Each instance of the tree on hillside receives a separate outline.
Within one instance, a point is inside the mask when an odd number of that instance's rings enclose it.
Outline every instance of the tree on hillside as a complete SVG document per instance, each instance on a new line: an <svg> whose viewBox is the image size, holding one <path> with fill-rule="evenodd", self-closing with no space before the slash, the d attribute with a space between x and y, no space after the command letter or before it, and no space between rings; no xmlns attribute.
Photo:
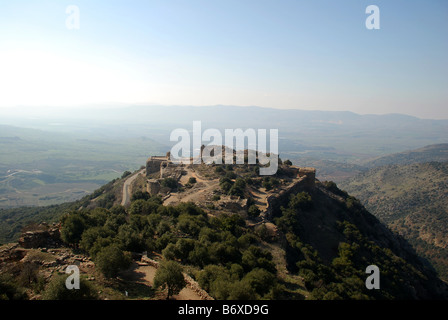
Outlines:
<svg viewBox="0 0 448 320"><path fill-rule="evenodd" d="M0 273L0 300L24 300L28 299L25 289L19 286L16 279L14 275L4 272Z"/></svg>
<svg viewBox="0 0 448 320"><path fill-rule="evenodd" d="M189 184L195 184L197 181L198 180L194 177L190 177L188 181Z"/></svg>
<svg viewBox="0 0 448 320"><path fill-rule="evenodd" d="M229 195L233 195L238 196L241 198L244 198L244 193L246 185L246 184L245 180L241 178L237 178L235 182L228 192Z"/></svg>
<svg viewBox="0 0 448 320"><path fill-rule="evenodd" d="M170 188L172 190L177 188L177 180L173 178L166 178L161 181L161 186L163 187Z"/></svg>
<svg viewBox="0 0 448 320"><path fill-rule="evenodd" d="M123 269L127 268L131 263L131 259L129 255L124 253L117 245L113 244L109 246L102 249L96 256L95 262L97 266L100 270L106 277L111 278L117 276L118 272Z"/></svg>
<svg viewBox="0 0 448 320"><path fill-rule="evenodd" d="M126 171L122 174L121 179L123 179L127 177L132 174L130 171Z"/></svg>
<svg viewBox="0 0 448 320"><path fill-rule="evenodd" d="M142 199L143 200L149 200L151 197L149 193L145 191L137 190L132 194L131 201L132 202L136 200Z"/></svg>
<svg viewBox="0 0 448 320"><path fill-rule="evenodd" d="M271 190L273 186L272 187L272 183L270 177L264 177L262 183L262 185L266 190L267 191Z"/></svg>
<svg viewBox="0 0 448 320"><path fill-rule="evenodd" d="M223 166L218 166L216 167L215 168L215 172L219 174L224 174L225 172L225 170L221 167Z"/></svg>
<svg viewBox="0 0 448 320"><path fill-rule="evenodd" d="M313 204L313 202L311 196L306 192L301 192L299 193L291 196L290 200L289 207L296 210L308 210L312 208Z"/></svg>
<svg viewBox="0 0 448 320"><path fill-rule="evenodd" d="M233 185L233 181L230 179L226 177L222 177L224 178L221 178L219 184L224 193L228 193L231 188Z"/></svg>
<svg viewBox="0 0 448 320"><path fill-rule="evenodd" d="M163 261L160 265L156 272L154 279L154 287L158 288L167 289L167 300L173 295L179 293L186 285L181 266L177 263L173 261Z"/></svg>
<svg viewBox="0 0 448 320"><path fill-rule="evenodd" d="M256 268L251 271L245 275L243 281L247 282L254 291L262 297L269 292L274 285L276 280L276 278L274 274L264 269Z"/></svg>
<svg viewBox="0 0 448 320"><path fill-rule="evenodd" d="M76 213L72 213L62 219L61 238L65 243L77 245L81 239L82 234L87 227L86 220L84 215Z"/></svg>
<svg viewBox="0 0 448 320"><path fill-rule="evenodd" d="M80 288L78 289L68 290L66 286L66 280L69 275L58 275L53 277L51 281L47 286L43 294L43 299L46 300L92 300L99 299L95 289L93 285L83 278L80 278Z"/></svg>
<svg viewBox="0 0 448 320"><path fill-rule="evenodd" d="M105 227L92 227L83 232L81 239L79 243L79 247L87 252L91 249L98 238L106 238L114 235L114 232L109 229Z"/></svg>
<svg viewBox="0 0 448 320"><path fill-rule="evenodd" d="M254 204L253 204L249 207L248 212L248 214L249 216L254 218L259 216L261 212L259 208Z"/></svg>

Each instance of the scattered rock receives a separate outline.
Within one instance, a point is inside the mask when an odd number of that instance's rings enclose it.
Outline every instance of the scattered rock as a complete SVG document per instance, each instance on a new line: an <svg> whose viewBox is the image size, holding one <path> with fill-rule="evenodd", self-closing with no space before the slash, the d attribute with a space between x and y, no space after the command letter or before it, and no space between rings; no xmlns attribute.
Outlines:
<svg viewBox="0 0 448 320"><path fill-rule="evenodd" d="M27 231L23 233L18 242L21 247L29 249L34 248L42 248L43 250L47 250L47 248L54 248L60 245L60 239L59 226L54 226L50 227L46 225L39 225L39 229L32 231Z"/></svg>
<svg viewBox="0 0 448 320"><path fill-rule="evenodd" d="M28 251L24 249L20 248L15 248L9 252L9 261L19 261L23 259L27 254Z"/></svg>

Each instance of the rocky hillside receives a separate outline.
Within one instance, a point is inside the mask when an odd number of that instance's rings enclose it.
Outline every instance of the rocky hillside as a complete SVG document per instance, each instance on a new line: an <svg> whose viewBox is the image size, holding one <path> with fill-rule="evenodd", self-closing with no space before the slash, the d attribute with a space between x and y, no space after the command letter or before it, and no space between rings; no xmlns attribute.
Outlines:
<svg viewBox="0 0 448 320"><path fill-rule="evenodd" d="M364 166L371 168L388 165L392 165L396 164L403 165L418 163L435 162L443 162L448 161L448 143L440 144L429 145L422 148L417 149L388 155L379 157L375 159L370 160L364 163Z"/></svg>
<svg viewBox="0 0 448 320"><path fill-rule="evenodd" d="M157 285L151 266L139 267L143 258L162 262L173 261L202 290L215 299L448 299L447 287L412 249L404 239L395 235L357 201L332 183L322 183L316 180L314 169L294 167L286 160L274 176L264 177L259 176L260 165L205 165L175 166L169 163L160 162L160 171L153 169L148 174L128 175L113 181L90 197L78 203L78 207L61 213L59 232L41 231L51 238L60 236L59 240L50 243L59 250L67 250L81 257L83 262L91 266L82 270L88 292L79 298L108 299L159 299L166 296ZM34 266L34 277L24 282L21 275L26 274L23 249L25 241L21 240L21 249L13 246L6 248L0 266L0 288L8 288L5 298L50 298L67 292L59 287L58 269L49 273L48 268L62 268L64 259L53 257L55 262L50 266L40 263ZM378 266L381 276L381 288L377 290L366 289L366 268L371 265ZM130 202L123 206L119 190L132 178ZM54 255L48 244L31 241L41 251ZM22 253L15 259L9 259L7 254L18 251ZM145 282L134 282L138 274L145 274ZM21 239L40 239L33 236L25 233Z"/></svg>
<svg viewBox="0 0 448 320"><path fill-rule="evenodd" d="M367 209L393 229L398 232L411 243L419 254L429 259L444 279L448 279L448 172L448 162L429 162L404 165L389 165L372 169L339 184L341 188L357 198L365 205Z"/></svg>

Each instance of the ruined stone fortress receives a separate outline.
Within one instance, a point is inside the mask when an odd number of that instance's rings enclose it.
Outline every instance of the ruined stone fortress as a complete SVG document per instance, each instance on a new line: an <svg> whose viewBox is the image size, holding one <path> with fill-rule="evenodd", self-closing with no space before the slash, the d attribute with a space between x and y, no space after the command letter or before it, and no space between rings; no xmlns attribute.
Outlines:
<svg viewBox="0 0 448 320"><path fill-rule="evenodd" d="M163 169L166 169L170 167L177 167L177 165L172 163L170 159L170 153L168 152L166 156L152 156L147 160L146 165L146 175L149 176L154 173L158 173L160 174L160 178L164 178L164 172L166 172L167 171Z"/></svg>
<svg viewBox="0 0 448 320"><path fill-rule="evenodd" d="M171 177L176 178L180 177L181 173L181 165L175 164L170 160L170 154L169 152L164 156L152 156L147 160L146 165L146 174L147 178L154 176L154 174L158 173L160 179ZM291 166L290 168L295 171L296 176L305 182L308 186L313 186L315 182L316 169L309 167L303 167Z"/></svg>
<svg viewBox="0 0 448 320"><path fill-rule="evenodd" d="M309 191L314 189L316 178L316 168L307 167L289 166L289 170L293 172L293 178L291 183L282 187L277 193L270 195L267 199L267 205L266 210L262 214L263 218L271 219L275 211L282 205L289 200L290 195L306 190ZM173 178L178 182L182 175L186 165L181 165L173 163L170 159L170 154L169 152L164 156L152 156L147 160L146 165L147 191L150 195L155 195L162 191L161 180L167 178ZM233 200L233 202L240 201L241 200ZM243 207L240 202L239 205Z"/></svg>
<svg viewBox="0 0 448 320"><path fill-rule="evenodd" d="M172 163L170 159L170 154L169 152L164 156L152 156L147 160L146 165L147 191L150 195L154 195L158 194L161 188L160 184L159 179L169 178L170 177L179 180L182 174L182 166L177 164Z"/></svg>

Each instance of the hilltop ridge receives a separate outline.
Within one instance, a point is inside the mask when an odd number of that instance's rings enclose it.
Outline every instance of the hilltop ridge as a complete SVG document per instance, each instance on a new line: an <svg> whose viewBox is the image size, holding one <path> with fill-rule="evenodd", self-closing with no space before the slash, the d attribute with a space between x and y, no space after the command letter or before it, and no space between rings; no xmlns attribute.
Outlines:
<svg viewBox="0 0 448 320"><path fill-rule="evenodd" d="M121 179L116 179L61 213L59 228L61 248L78 250L82 261L86 262L87 274L93 288L100 288L103 293L96 299L127 298L113 288L133 287L133 299L159 299L166 295L154 285L153 279L158 263L169 260L177 263L192 280L196 289L215 299L448 299L447 287L424 260L418 256L404 239L394 234L352 197L330 182L321 182L315 178L315 169L295 166L289 161L280 159L277 174L270 176L259 176L260 164L173 164L166 155L148 159L145 167L132 173L125 173ZM381 272L381 290L370 290L365 287L366 267L376 264ZM62 271L57 256L51 266L40 263L33 251L26 252L12 248L37 264L37 274L48 273L48 268ZM0 264L1 272L20 274L24 264L19 260L5 257ZM53 272L44 281L37 298L45 297L57 278ZM131 195L129 203L121 207L125 187ZM138 273L144 274L147 281L137 284L135 278ZM112 255L121 263L103 263ZM33 250L43 250L40 244L36 246Z"/></svg>

